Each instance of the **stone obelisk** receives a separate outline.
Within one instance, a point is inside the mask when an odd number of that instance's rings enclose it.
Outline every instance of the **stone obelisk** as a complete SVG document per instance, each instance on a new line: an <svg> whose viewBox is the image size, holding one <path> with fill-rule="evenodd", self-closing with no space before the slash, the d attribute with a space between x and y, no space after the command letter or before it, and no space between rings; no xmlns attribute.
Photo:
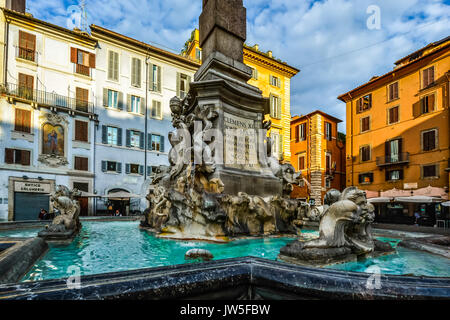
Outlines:
<svg viewBox="0 0 450 320"><path fill-rule="evenodd" d="M261 155L268 153L261 148L268 148L257 141L256 137L245 137L246 148L236 148L234 137L227 136L227 129L247 130L241 132L257 131L262 128L265 114L269 112L269 100L263 97L261 92L258 88L247 83L252 75L251 68L243 63L243 46L246 39L246 11L242 0L203 0L203 10L199 20L200 42L203 52L203 63L195 75L195 80L191 85L191 93L198 106L211 106L218 115L213 123L213 127L223 132L224 137L223 164L217 164L213 177L221 180L225 186L224 194L237 194L242 191L248 194L261 196L280 195L282 191L281 182L267 165L262 162ZM249 163L250 153L258 158L258 161ZM230 153L242 161L228 161Z"/></svg>

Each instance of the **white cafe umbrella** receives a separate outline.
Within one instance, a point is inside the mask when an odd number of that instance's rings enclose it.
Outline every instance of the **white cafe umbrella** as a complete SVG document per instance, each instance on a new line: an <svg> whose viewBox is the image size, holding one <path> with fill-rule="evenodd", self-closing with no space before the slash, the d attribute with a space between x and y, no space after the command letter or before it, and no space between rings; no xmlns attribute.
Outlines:
<svg viewBox="0 0 450 320"><path fill-rule="evenodd" d="M441 205L446 207L450 207L450 201L445 202L441 203Z"/></svg>
<svg viewBox="0 0 450 320"><path fill-rule="evenodd" d="M367 202L372 203L389 203L395 198L389 197L378 197L374 198L371 198L367 200Z"/></svg>
<svg viewBox="0 0 450 320"><path fill-rule="evenodd" d="M131 198L142 198L142 196L135 194L130 193L122 191L120 192L111 193L102 197L103 198L107 198L111 200L128 200Z"/></svg>
<svg viewBox="0 0 450 320"><path fill-rule="evenodd" d="M425 196L411 196L409 197L397 197L396 196L395 201L399 202L416 203L435 203L440 201L441 200L436 198Z"/></svg>

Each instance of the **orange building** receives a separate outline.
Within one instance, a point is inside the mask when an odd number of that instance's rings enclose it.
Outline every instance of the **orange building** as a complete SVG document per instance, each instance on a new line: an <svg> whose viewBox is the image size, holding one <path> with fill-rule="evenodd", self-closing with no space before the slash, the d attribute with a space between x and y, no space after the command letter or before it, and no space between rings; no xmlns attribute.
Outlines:
<svg viewBox="0 0 450 320"><path fill-rule="evenodd" d="M449 92L450 68L450 36L442 40L428 45L396 62L394 70L381 76L373 78L368 82L338 97L342 101L346 103L347 119L347 156L346 168L347 186L355 185L367 191L369 197L383 196L383 192L394 188L410 192L430 186L435 187L433 196L440 196L445 199L449 189L450 141Z"/></svg>
<svg viewBox="0 0 450 320"><path fill-rule="evenodd" d="M291 119L291 163L297 171L301 171L305 182L300 186L295 186L291 198L315 199L315 204L321 204L324 196L327 191L333 188L342 191L345 186L345 139L344 135L338 132L338 124L343 121L318 110L309 114L300 116L296 116Z"/></svg>

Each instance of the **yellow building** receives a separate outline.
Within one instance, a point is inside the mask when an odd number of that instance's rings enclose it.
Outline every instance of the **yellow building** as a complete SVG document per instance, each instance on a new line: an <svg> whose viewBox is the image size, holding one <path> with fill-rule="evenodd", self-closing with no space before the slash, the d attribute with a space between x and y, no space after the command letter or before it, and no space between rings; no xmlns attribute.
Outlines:
<svg viewBox="0 0 450 320"><path fill-rule="evenodd" d="M291 78L301 71L291 66L286 63L274 58L271 51L265 52L260 51L258 45L252 47L244 46L244 63L253 69L253 76L249 83L259 88L262 92L263 96L270 99L270 114L266 115L266 120L272 120L272 126L269 133L274 143L274 151L282 162L290 163L291 159L290 140L290 122L291 118L290 105L290 84ZM183 54L197 61L201 62L201 50L199 47L199 30L195 29L192 33L191 38L186 42Z"/></svg>
<svg viewBox="0 0 450 320"><path fill-rule="evenodd" d="M433 196L440 196L445 200L449 187L449 176L448 171L450 155L450 124L449 101L450 61L450 36L442 40L432 43L396 62L394 70L379 77L374 77L368 82L338 97L342 101L346 103L347 123L346 157L347 161L346 168L347 186L355 185L368 191L368 197L383 196L383 192L397 188L404 194L419 193L419 189L435 186Z"/></svg>

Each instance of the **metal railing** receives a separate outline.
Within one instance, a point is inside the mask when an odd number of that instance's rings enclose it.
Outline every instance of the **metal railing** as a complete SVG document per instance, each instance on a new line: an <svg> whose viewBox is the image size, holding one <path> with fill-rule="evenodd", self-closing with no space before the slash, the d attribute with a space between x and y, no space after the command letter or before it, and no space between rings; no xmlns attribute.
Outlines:
<svg viewBox="0 0 450 320"><path fill-rule="evenodd" d="M78 64L74 64L74 71L75 73L90 77L91 68L83 65Z"/></svg>
<svg viewBox="0 0 450 320"><path fill-rule="evenodd" d="M384 166L396 164L409 163L409 155L411 155L407 152L403 153L400 153L396 155L385 156L381 157L377 157L376 162L377 166Z"/></svg>
<svg viewBox="0 0 450 320"><path fill-rule="evenodd" d="M9 96L34 102L40 105L60 108L63 109L67 109L89 113L94 113L94 104L90 102L83 100L76 99L54 93L47 92L45 91L37 90L11 83L7 83L6 85L1 85L0 89L0 93L5 94Z"/></svg>
<svg viewBox="0 0 450 320"><path fill-rule="evenodd" d="M17 46L15 48L16 53L16 57L22 59L34 62L37 62L37 51Z"/></svg>

